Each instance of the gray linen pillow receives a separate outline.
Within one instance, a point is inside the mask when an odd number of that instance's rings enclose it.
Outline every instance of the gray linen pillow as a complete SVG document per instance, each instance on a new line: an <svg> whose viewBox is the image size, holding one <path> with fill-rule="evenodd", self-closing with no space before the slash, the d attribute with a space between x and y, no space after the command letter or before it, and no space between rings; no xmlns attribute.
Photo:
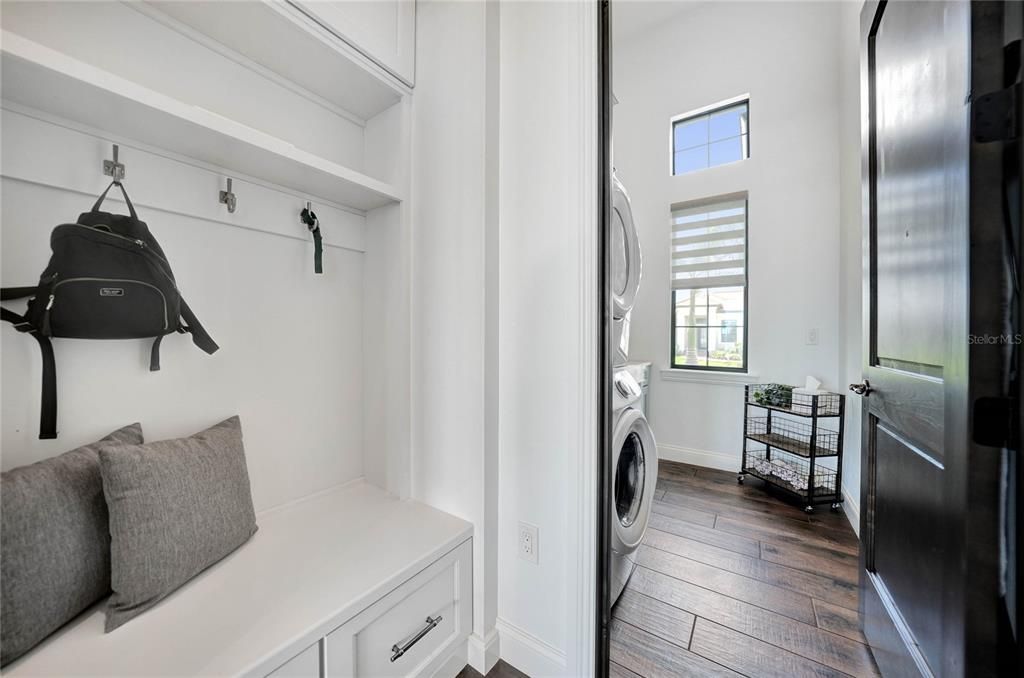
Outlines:
<svg viewBox="0 0 1024 678"><path fill-rule="evenodd" d="M110 542L107 506L104 498L98 450L108 443L138 444L143 442L141 425L136 423L112 433L97 442L45 460L0 474L0 657L0 665L7 665L110 592Z"/></svg>
<svg viewBox="0 0 1024 678"><path fill-rule="evenodd" d="M240 419L236 416L190 437L141 445L108 446L100 451L100 463L110 518L111 550L111 581L113 592L107 608L106 631L110 632L146 610L246 542L257 530L242 440Z"/></svg>

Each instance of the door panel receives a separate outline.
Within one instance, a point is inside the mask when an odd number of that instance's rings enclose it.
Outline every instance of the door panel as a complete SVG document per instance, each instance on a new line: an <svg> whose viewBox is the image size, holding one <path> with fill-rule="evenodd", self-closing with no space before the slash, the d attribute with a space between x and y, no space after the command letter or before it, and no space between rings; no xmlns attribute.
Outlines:
<svg viewBox="0 0 1024 678"><path fill-rule="evenodd" d="M871 388L863 409L862 537L862 608L865 635L885 676L945 676L947 634L958 632L946 610L948 588L962 585L949 536L957 528L959 516L949 511L950 457L964 452L946 443L950 433L958 431L968 415L948 394L959 387L962 367L954 350L964 341L967 275L966 257L969 142L968 65L969 5L955 2L891 2L865 8L865 80L867 84L865 178L867 193L866 246L869 254L865 288L865 375Z"/></svg>
<svg viewBox="0 0 1024 678"><path fill-rule="evenodd" d="M947 182L948 152L966 153L966 137L959 148L947 149L942 142L951 115L964 115L965 62L951 63L946 57L946 28L965 28L947 25L952 15L947 3L925 3L921 8L892 3L886 7L874 40L875 60L874 83L876 90L875 122L876 170L876 268L875 305L877 317L876 351L878 364L941 379L946 347L944 326L945 288L953 231L948 215L950 204Z"/></svg>
<svg viewBox="0 0 1024 678"><path fill-rule="evenodd" d="M888 590L896 608L901 612L907 625L912 630L930 666L941 665L942 635L941 618L935 613L934 604L943 585L943 527L935 522L932 511L935 488L942 488L942 468L930 454L883 424L877 424L875 441L877 489L875 506L876 520L874 527L874 572Z"/></svg>

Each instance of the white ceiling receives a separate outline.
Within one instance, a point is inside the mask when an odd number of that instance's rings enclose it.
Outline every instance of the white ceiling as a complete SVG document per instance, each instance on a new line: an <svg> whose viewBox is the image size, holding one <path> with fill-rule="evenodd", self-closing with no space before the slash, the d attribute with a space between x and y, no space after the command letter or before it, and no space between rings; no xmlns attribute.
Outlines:
<svg viewBox="0 0 1024 678"><path fill-rule="evenodd" d="M680 14L703 4L708 4L708 0L611 0L613 45L634 38Z"/></svg>

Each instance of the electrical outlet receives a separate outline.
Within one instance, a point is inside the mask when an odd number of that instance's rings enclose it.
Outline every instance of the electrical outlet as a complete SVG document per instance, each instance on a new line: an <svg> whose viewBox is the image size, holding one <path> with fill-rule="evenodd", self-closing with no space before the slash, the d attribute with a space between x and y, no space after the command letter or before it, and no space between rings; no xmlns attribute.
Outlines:
<svg viewBox="0 0 1024 678"><path fill-rule="evenodd" d="M807 345L818 345L819 341L819 332L818 328L811 328L807 331L806 342Z"/></svg>
<svg viewBox="0 0 1024 678"><path fill-rule="evenodd" d="M518 550L520 558L537 565L539 561L539 546L538 527L528 523L520 522L518 532Z"/></svg>

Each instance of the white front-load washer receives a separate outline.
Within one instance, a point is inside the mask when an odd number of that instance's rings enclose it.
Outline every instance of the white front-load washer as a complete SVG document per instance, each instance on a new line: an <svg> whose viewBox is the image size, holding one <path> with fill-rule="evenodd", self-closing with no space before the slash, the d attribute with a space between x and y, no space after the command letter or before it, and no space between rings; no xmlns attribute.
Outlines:
<svg viewBox="0 0 1024 678"><path fill-rule="evenodd" d="M611 292L613 304L613 328L614 366L624 364L628 359L630 312L635 302L642 276L642 259L639 237L634 221L630 200L625 188L613 170L612 183L613 192L612 203L610 245L611 267Z"/></svg>
<svg viewBox="0 0 1024 678"><path fill-rule="evenodd" d="M617 600L635 568L635 554L645 535L653 503L658 471L658 461L654 436L642 411L637 407L642 396L641 386L627 369L616 369L613 375L612 495L611 502L611 605Z"/></svg>

